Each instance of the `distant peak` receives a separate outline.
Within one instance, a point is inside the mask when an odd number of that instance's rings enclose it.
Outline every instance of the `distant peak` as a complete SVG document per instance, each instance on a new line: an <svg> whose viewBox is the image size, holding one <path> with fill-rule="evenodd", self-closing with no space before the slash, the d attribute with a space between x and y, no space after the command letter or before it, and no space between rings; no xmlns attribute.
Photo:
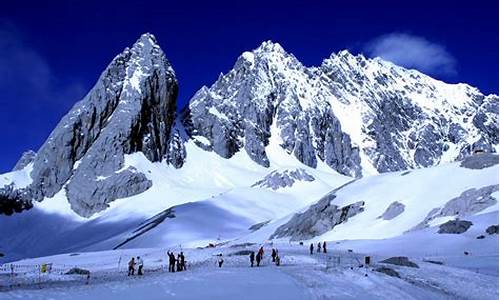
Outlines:
<svg viewBox="0 0 500 300"><path fill-rule="evenodd" d="M270 40L268 40L263 42L262 43L256 50L258 51L267 52L277 52L284 53L285 51L279 43L276 43Z"/></svg>
<svg viewBox="0 0 500 300"><path fill-rule="evenodd" d="M154 35L148 32L141 35L138 41L144 42L148 42L153 44L157 44L157 41Z"/></svg>

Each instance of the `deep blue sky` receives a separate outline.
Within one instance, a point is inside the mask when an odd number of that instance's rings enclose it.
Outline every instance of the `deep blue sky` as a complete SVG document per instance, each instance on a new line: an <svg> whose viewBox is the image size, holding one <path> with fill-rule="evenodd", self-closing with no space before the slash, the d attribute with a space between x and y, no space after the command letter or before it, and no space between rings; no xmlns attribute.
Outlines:
<svg viewBox="0 0 500 300"><path fill-rule="evenodd" d="M332 53L346 48L356 53L363 52L369 55L384 55L401 63L418 68L447 82L466 82L478 87L485 93L498 93L498 0L470 1L413 1L343 1L191 1L102 1L2 1L0 12L0 173L10 170L25 149L37 150L63 115L92 87L99 75L114 56L130 45L145 31L154 34L174 67L180 83L179 104L184 105L199 87L205 84L210 85L221 73L230 69L241 52L257 47L262 41L270 39L279 43L306 65L317 65Z"/></svg>

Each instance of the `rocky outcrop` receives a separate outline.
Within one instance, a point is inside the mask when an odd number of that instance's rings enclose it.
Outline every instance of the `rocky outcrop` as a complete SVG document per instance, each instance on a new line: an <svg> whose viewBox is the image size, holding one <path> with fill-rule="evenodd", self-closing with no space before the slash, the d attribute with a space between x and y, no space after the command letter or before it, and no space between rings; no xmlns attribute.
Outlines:
<svg viewBox="0 0 500 300"><path fill-rule="evenodd" d="M13 171L15 171L20 170L24 168L29 164L35 160L36 154L33 150L29 150L25 152L24 152L21 157L16 164L13 169Z"/></svg>
<svg viewBox="0 0 500 300"><path fill-rule="evenodd" d="M425 219L414 228L412 229L420 229L428 227L429 222L437 218L448 216L465 217L473 215L497 203L497 199L491 195L497 191L498 193L499 185L490 185L477 189L473 188L465 191L459 196L450 200L442 207L432 209L428 214Z"/></svg>
<svg viewBox="0 0 500 300"><path fill-rule="evenodd" d="M385 267L378 267L373 270L377 272L383 273L389 276L394 277L400 278L400 274L398 272L391 268Z"/></svg>
<svg viewBox="0 0 500 300"><path fill-rule="evenodd" d="M499 235L498 234L499 230L499 225L492 225L488 227L488 228L484 231L490 235L495 234Z"/></svg>
<svg viewBox="0 0 500 300"><path fill-rule="evenodd" d="M269 188L273 190L277 190L280 188L291 187L295 182L299 181L303 181L310 182L316 180L313 176L309 174L302 168L296 168L298 169L280 171L276 170L265 176L265 178L259 181L252 185L252 187L256 187Z"/></svg>
<svg viewBox="0 0 500 300"><path fill-rule="evenodd" d="M24 189L16 189L14 184L12 183L2 187L0 187L0 214L11 215L14 213L18 213L33 207L30 194Z"/></svg>
<svg viewBox="0 0 500 300"><path fill-rule="evenodd" d="M405 205L396 201L392 203L391 203L384 213L380 216L377 218L381 218L385 220L391 220L398 216L399 215L404 212L405 206Z"/></svg>
<svg viewBox="0 0 500 300"><path fill-rule="evenodd" d="M364 211L364 202L362 201L357 202L341 207L334 205L331 202L337 197L333 191L307 209L305 212L296 214L286 223L277 228L270 238L279 238L288 237L292 240L303 240L310 239L332 230L335 226L348 221L348 219Z"/></svg>
<svg viewBox="0 0 500 300"><path fill-rule="evenodd" d="M415 263L409 260L408 257L400 256L398 257L391 257L387 259L380 261L380 263L396 265L409 267L418 268L420 267Z"/></svg>
<svg viewBox="0 0 500 300"><path fill-rule="evenodd" d="M52 197L64 186L72 209L79 214L86 217L106 208L108 203L116 199L130 196L143 192L152 185L145 175L125 165L125 155L140 151L152 162L165 160L177 167L181 167L185 157L185 150L175 131L171 130L175 121L176 101L178 87L174 71L152 34L144 34L131 48L127 48L113 60L103 73L91 91L79 102L62 119L39 150L34 160L31 175L33 182L27 189L34 200L40 201L47 197Z"/></svg>
<svg viewBox="0 0 500 300"><path fill-rule="evenodd" d="M451 220L447 222L440 225L439 228L438 233L441 234L460 234L465 232L473 225L472 222L464 220L460 220L456 219L458 220Z"/></svg>
<svg viewBox="0 0 500 300"><path fill-rule="evenodd" d="M497 154L485 153L480 153L472 155L471 155L464 158L461 162L460 166L465 168L474 169L481 169L490 167L498 164L499 162L499 157Z"/></svg>

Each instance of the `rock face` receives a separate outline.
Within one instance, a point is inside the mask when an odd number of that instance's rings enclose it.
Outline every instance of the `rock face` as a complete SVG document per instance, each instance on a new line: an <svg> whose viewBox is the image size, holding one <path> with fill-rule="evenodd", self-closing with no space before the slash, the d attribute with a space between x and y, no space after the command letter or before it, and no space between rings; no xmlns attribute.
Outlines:
<svg viewBox="0 0 500 300"><path fill-rule="evenodd" d="M0 188L0 214L11 215L14 213L18 213L33 207L30 196L25 189L15 189L15 184L11 184Z"/></svg>
<svg viewBox="0 0 500 300"><path fill-rule="evenodd" d="M498 234L499 229L499 225L492 225L488 227L485 231L487 233L491 235L494 234Z"/></svg>
<svg viewBox="0 0 500 300"><path fill-rule="evenodd" d="M386 220L391 220L398 216L399 215L404 212L405 206L405 205L396 201L396 202L391 203L384 213L380 216L378 217Z"/></svg>
<svg viewBox="0 0 500 300"><path fill-rule="evenodd" d="M328 194L304 212L295 215L286 223L277 228L270 238L278 238L289 237L293 240L311 239L331 230L337 225L347 221L351 217L364 211L364 202L361 201L341 207L331 204L332 200L336 199L335 191Z"/></svg>
<svg viewBox="0 0 500 300"><path fill-rule="evenodd" d="M400 274L398 272L391 268L385 267L379 267L374 270L377 272L383 273L389 276L394 277L400 278Z"/></svg>
<svg viewBox="0 0 500 300"><path fill-rule="evenodd" d="M275 190L280 188L291 187L297 181L305 181L310 182L316 180L312 175L308 174L303 168L298 168L293 170L285 170L281 172L276 170L272 172L263 179L259 181L252 185L252 187L258 187L269 188Z"/></svg>
<svg viewBox="0 0 500 300"><path fill-rule="evenodd" d="M449 216L464 217L473 215L497 203L496 198L492 194L498 191L500 185L491 185L477 189L473 188L465 191L459 196L450 200L442 207L431 210L424 220L413 229L420 229L428 227L429 222L439 217Z"/></svg>
<svg viewBox="0 0 500 300"><path fill-rule="evenodd" d="M279 145L288 153L306 165L316 167L319 159L325 161L329 166L343 174L354 176L361 176L359 151L351 142L349 135L341 130L341 125L321 90L320 78L311 70L306 68L292 55L286 53L280 45L270 42L266 42L252 52L246 52L242 54L231 71L219 78L210 88L202 87L191 100L183 115L183 122L191 136L204 136L210 143L206 148L214 151L222 157L229 158L242 148L254 161L263 166L269 166L269 160L265 147L269 145L271 135L279 136Z"/></svg>
<svg viewBox="0 0 500 300"><path fill-rule="evenodd" d="M467 157L463 159L460 165L460 166L465 168L474 169L481 169L490 167L498 164L499 162L499 156L495 154L487 153L478 153L480 154L475 154Z"/></svg>
<svg viewBox="0 0 500 300"><path fill-rule="evenodd" d="M411 267L415 268L419 268L419 266L415 263L409 260L408 257L401 256L399 257L393 257L380 261L380 263L391 264L395 265Z"/></svg>
<svg viewBox="0 0 500 300"><path fill-rule="evenodd" d="M185 156L185 151L176 131L171 130L175 120L176 100L178 87L174 71L152 34L144 34L131 48L127 48L113 60L103 73L91 91L65 115L39 150L34 160L31 175L33 182L28 188L32 198L39 201L46 197L52 197L64 187L69 201L73 210L83 216L89 216L106 208L108 203L115 199L129 196L146 191L152 183L142 174L124 164L124 155L140 151L152 162L165 159L177 167L181 167Z"/></svg>
<svg viewBox="0 0 500 300"><path fill-rule="evenodd" d="M36 154L33 150L29 150L25 152L24 152L21 157L16 164L13 169L13 171L21 170L22 169L35 160Z"/></svg>
<svg viewBox="0 0 500 300"><path fill-rule="evenodd" d="M473 225L472 222L464 220L451 220L439 226L438 234L460 234L465 232Z"/></svg>
<svg viewBox="0 0 500 300"><path fill-rule="evenodd" d="M184 111L182 120L191 136L202 136L210 142L200 146L227 158L243 148L254 161L264 166L270 166L266 147L273 141L308 166L315 167L319 161L323 161L333 169L345 175L360 176L362 171L373 172L399 171L411 168L426 167L463 158L478 149L488 152L495 152L494 145L498 145L498 95L485 96L476 89L464 84L451 85L433 79L416 71L405 69L379 59L367 59L361 55L355 56L346 51L333 54L318 67L305 68L293 55L286 53L280 45L272 42L266 42L251 52L244 52L237 60L232 70L222 76L210 87L202 87L191 100L188 107Z"/></svg>

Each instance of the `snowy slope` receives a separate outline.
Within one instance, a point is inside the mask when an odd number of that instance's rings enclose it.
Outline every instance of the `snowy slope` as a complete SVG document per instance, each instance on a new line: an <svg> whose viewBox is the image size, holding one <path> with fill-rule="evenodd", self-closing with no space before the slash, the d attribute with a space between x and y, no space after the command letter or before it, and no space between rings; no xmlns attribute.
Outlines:
<svg viewBox="0 0 500 300"><path fill-rule="evenodd" d="M493 213L498 216L498 156L485 154L470 157L463 162L451 163L436 167L409 171L388 173L364 178L350 182L345 185L330 192L313 205L294 214L275 220L257 231L239 239L255 242L271 238L282 238L296 240L330 241L336 240L379 239L396 237L412 231L438 225L457 218L464 219L480 214ZM404 208L389 218L382 216L395 201L402 204ZM351 215L339 213L340 209L361 202L361 208ZM465 162L471 162L480 168L472 169ZM481 163L485 161L489 161L485 166Z"/></svg>
<svg viewBox="0 0 500 300"><path fill-rule="evenodd" d="M141 152L125 156L124 168L133 167L144 174L152 183L152 187L145 192L131 197L115 200L107 210L95 214L89 218L83 218L73 211L66 199L64 189L51 198L47 198L39 203L35 202L34 208L19 214L6 217L0 215L0 249L8 255L3 260L52 254L86 249L97 250L112 249L130 237L143 222L169 208L174 207L178 218L169 219L143 236L137 238L122 247L157 247L169 245L188 244L192 246L204 246L209 242L217 242L217 238L232 239L247 232L250 226L260 222L282 217L310 204L332 189L345 183L351 178L333 173L325 166L314 169L304 165L294 158L289 156L280 148L274 149L270 169L255 164L243 151L229 159L225 159L213 153L202 150L192 142L187 142L186 147L191 154L182 168L177 169L163 162L151 163ZM250 187L274 170L293 170L301 168L316 179L310 182L300 181L289 187L276 189ZM18 177L26 181L28 165L25 169L4 175L6 181Z"/></svg>

